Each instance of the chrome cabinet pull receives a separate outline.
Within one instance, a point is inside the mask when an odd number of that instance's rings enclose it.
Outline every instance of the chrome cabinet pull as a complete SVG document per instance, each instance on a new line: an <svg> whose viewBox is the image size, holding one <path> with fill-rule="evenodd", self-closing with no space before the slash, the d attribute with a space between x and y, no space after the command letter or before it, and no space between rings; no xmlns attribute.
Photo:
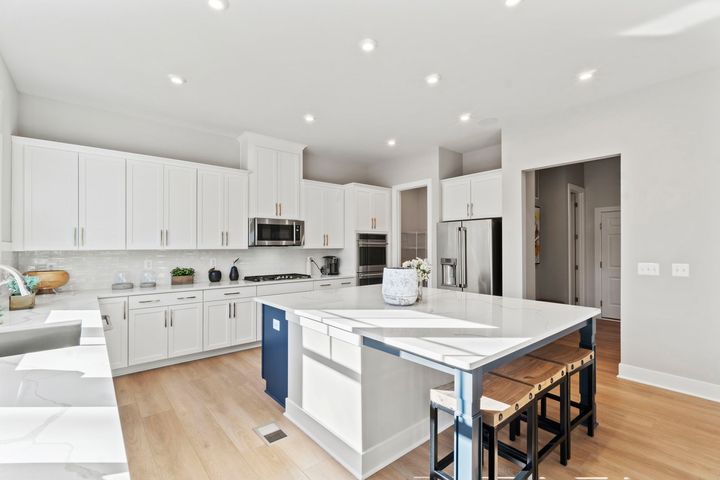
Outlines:
<svg viewBox="0 0 720 480"><path fill-rule="evenodd" d="M83 227L81 227L81 245L83 245L84 246L86 242L85 241L85 228Z"/></svg>
<svg viewBox="0 0 720 480"><path fill-rule="evenodd" d="M173 327L174 312L171 309L170 314L170 326Z"/></svg>
<svg viewBox="0 0 720 480"><path fill-rule="evenodd" d="M225 232L225 246L229 246L229 232Z"/></svg>
<svg viewBox="0 0 720 480"><path fill-rule="evenodd" d="M353 283L351 282L342 282L341 285L350 285Z"/></svg>
<svg viewBox="0 0 720 480"><path fill-rule="evenodd" d="M232 318L232 303L228 303L228 318Z"/></svg>
<svg viewBox="0 0 720 480"><path fill-rule="evenodd" d="M282 216L282 203L279 203L280 212L280 216Z"/></svg>
<svg viewBox="0 0 720 480"><path fill-rule="evenodd" d="M165 310L164 315L164 327L167 328L168 326L167 310Z"/></svg>
<svg viewBox="0 0 720 480"><path fill-rule="evenodd" d="M165 245L168 246L169 242L169 230L166 229L165 232Z"/></svg>
<svg viewBox="0 0 720 480"><path fill-rule="evenodd" d="M151 303L158 302L161 300L157 299L152 299L154 300L142 300L137 303Z"/></svg>
<svg viewBox="0 0 720 480"><path fill-rule="evenodd" d="M160 231L160 246L164 246L164 234L162 228Z"/></svg>
<svg viewBox="0 0 720 480"><path fill-rule="evenodd" d="M197 298L195 297L197 296L188 296L186 297L177 297L178 300L193 299Z"/></svg>
<svg viewBox="0 0 720 480"><path fill-rule="evenodd" d="M233 302L233 318L237 318L237 303L235 302Z"/></svg>
<svg viewBox="0 0 720 480"><path fill-rule="evenodd" d="M126 301L123 301L123 320L126 320L127 306L127 305Z"/></svg>
<svg viewBox="0 0 720 480"><path fill-rule="evenodd" d="M77 246L77 239L78 241L77 232L77 227L74 227L73 232L73 245L76 246Z"/></svg>
<svg viewBox="0 0 720 480"><path fill-rule="evenodd" d="M327 287L331 286L331 284L320 284L320 287Z"/></svg>
<svg viewBox="0 0 720 480"><path fill-rule="evenodd" d="M472 217L474 214L474 203L470 203L470 216Z"/></svg>
<svg viewBox="0 0 720 480"><path fill-rule="evenodd" d="M227 292L223 294L227 296L232 295L238 295L242 292Z"/></svg>

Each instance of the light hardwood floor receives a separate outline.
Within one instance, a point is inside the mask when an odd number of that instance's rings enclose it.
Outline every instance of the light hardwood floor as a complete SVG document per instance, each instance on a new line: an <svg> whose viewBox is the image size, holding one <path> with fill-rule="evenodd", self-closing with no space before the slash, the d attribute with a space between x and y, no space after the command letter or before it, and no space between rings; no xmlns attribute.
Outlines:
<svg viewBox="0 0 720 480"><path fill-rule="evenodd" d="M116 378L115 383L132 480L161 479L278 479L329 480L354 478L283 416L281 407L264 394L264 384L260 377L260 350L246 351ZM598 404L600 425L594 438L588 438L580 428L573 434L573 456L567 468L560 466L557 451L540 465L541 476L549 480L582 477L607 477L611 479L720 479L720 404L622 380L616 378L620 352L618 323L601 321L598 325ZM371 480L403 480L427 477L428 445L422 445L373 476ZM279 424L289 436L267 447L252 429L271 422ZM443 449L451 446L450 431L442 434ZM515 472L510 464L502 464L504 474Z"/></svg>

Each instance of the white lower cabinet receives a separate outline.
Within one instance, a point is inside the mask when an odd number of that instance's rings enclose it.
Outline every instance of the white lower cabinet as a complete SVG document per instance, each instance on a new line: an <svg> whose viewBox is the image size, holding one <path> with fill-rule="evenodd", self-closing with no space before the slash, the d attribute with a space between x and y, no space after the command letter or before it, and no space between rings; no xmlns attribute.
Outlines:
<svg viewBox="0 0 720 480"><path fill-rule="evenodd" d="M168 307L170 320L168 332L168 357L171 358L199 352L203 351L203 311L201 302L196 304L180 305Z"/></svg>
<svg viewBox="0 0 720 480"><path fill-rule="evenodd" d="M172 358L202 351L203 339L203 312L201 303L158 307L130 310L129 319L129 346L128 365L134 365Z"/></svg>
<svg viewBox="0 0 720 480"><path fill-rule="evenodd" d="M129 365L134 365L166 359L168 355L168 307L157 307L129 311Z"/></svg>
<svg viewBox="0 0 720 480"><path fill-rule="evenodd" d="M207 351L256 341L257 337L255 315L255 305L251 298L234 300L217 301L205 303L205 313L203 349Z"/></svg>
<svg viewBox="0 0 720 480"><path fill-rule="evenodd" d="M105 336L111 369L116 369L128 367L128 330L127 307L127 297L122 298L104 299L100 300L100 310L103 320L103 325L105 329Z"/></svg>

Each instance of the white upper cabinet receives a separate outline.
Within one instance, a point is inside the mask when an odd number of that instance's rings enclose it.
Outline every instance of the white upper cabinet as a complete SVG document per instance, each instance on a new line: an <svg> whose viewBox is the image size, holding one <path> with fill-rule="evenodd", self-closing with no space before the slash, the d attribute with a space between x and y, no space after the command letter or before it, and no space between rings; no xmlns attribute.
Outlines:
<svg viewBox="0 0 720 480"><path fill-rule="evenodd" d="M249 184L249 217L277 218L298 219L300 215L300 181L302 177L302 152L306 146L253 133L247 132L240 137L243 166L250 171Z"/></svg>
<svg viewBox="0 0 720 480"><path fill-rule="evenodd" d="M127 161L127 249L160 249L164 247L164 199L163 192L164 180L163 165L159 163L154 163L142 161Z"/></svg>
<svg viewBox="0 0 720 480"><path fill-rule="evenodd" d="M388 233L390 229L391 203L390 189L381 187L372 186L357 184L348 184L346 191L347 212L354 220L354 226L353 230L360 231L384 233Z"/></svg>
<svg viewBox="0 0 720 480"><path fill-rule="evenodd" d="M306 180L302 182L302 215L305 220L305 248L344 248L344 188L336 185Z"/></svg>
<svg viewBox="0 0 720 480"><path fill-rule="evenodd" d="M502 170L497 170L443 180L441 184L442 192L442 221L489 218L497 218L502 217Z"/></svg>
<svg viewBox="0 0 720 480"><path fill-rule="evenodd" d="M125 196L126 186L126 161L122 158L94 155L80 154L79 161L79 248L86 250L121 250L126 248L126 200Z"/></svg>
<svg viewBox="0 0 720 480"><path fill-rule="evenodd" d="M77 250L79 243L78 207L78 154L74 152L25 145L22 158L24 182L23 186L24 208L23 222L24 250Z"/></svg>
<svg viewBox="0 0 720 480"><path fill-rule="evenodd" d="M242 249L247 248L247 233L248 223L247 204L248 184L247 175L202 168L198 171L198 222L197 227L198 247L209 249Z"/></svg>
<svg viewBox="0 0 720 480"><path fill-rule="evenodd" d="M196 201L196 168L163 164L159 162L130 160L127 163L127 249L192 249L197 247L196 234Z"/></svg>

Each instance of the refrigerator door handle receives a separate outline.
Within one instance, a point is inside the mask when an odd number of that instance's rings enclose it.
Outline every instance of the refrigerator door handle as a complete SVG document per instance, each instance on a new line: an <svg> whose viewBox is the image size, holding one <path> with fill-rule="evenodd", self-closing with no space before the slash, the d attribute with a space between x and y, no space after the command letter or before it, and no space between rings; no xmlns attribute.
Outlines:
<svg viewBox="0 0 720 480"><path fill-rule="evenodd" d="M460 266L459 285L457 285L461 288L467 288L467 258L466 254L467 236L467 229L464 227L460 227L459 232L459 262Z"/></svg>

